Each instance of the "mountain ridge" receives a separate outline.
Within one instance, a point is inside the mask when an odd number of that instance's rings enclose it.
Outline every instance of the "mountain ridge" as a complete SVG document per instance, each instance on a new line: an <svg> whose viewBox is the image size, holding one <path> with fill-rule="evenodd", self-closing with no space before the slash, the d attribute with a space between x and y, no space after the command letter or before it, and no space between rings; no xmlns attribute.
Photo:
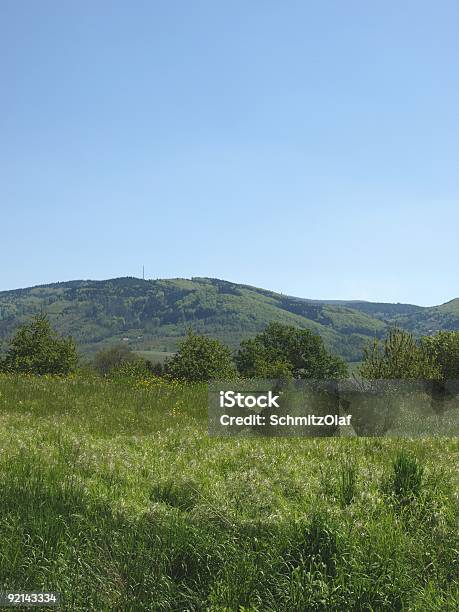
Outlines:
<svg viewBox="0 0 459 612"><path fill-rule="evenodd" d="M265 289L215 278L205 277L162 279L141 279L134 277L119 277L105 280L83 279L44 284L31 287L0 291L0 339L3 345L16 326L37 312L47 312L52 323L60 333L72 335L85 353L89 355L100 348L116 342L126 342L135 350L153 354L173 352L188 328L218 338L235 349L242 340L259 332L272 320L311 329L320 334L329 348L349 361L359 360L365 345L374 337L382 337L390 326L398 325L418 335L445 329L459 329L459 297L435 307L426 307L409 304L374 302L359 300L317 300L292 296Z"/></svg>

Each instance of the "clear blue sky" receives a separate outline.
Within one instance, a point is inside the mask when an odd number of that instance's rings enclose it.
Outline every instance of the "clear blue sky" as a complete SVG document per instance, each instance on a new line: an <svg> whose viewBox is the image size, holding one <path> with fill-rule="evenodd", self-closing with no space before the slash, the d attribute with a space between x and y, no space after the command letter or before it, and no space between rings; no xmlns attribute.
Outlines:
<svg viewBox="0 0 459 612"><path fill-rule="evenodd" d="M246 1L48 1L2 0L0 7L0 168L1 244L0 290L79 278L97 279L140 274L144 263L147 278L213 276L306 297L400 301L431 305L459 296L458 247L459 223L459 4L457 0L427 1Z"/></svg>

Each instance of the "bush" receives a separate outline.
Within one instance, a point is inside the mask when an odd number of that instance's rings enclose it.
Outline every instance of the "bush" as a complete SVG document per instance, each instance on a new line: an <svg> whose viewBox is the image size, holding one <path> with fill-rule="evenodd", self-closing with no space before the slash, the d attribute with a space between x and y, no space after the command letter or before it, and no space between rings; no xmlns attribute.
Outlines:
<svg viewBox="0 0 459 612"><path fill-rule="evenodd" d="M421 339L421 345L431 359L435 361L438 369L438 374L432 382L430 386L430 392L433 410L438 413L444 412L444 403L447 398L452 396L446 382L459 379L459 331L440 331L436 335L425 337Z"/></svg>
<svg viewBox="0 0 459 612"><path fill-rule="evenodd" d="M217 340L198 335L189 330L187 337L181 344L178 351L166 365L165 368L168 375L174 378L191 382L204 382L214 379L230 379L235 377L236 371L229 348L224 345Z"/></svg>
<svg viewBox="0 0 459 612"><path fill-rule="evenodd" d="M113 369L117 369L123 364L136 361L138 358L130 348L122 344L117 344L109 348L101 350L95 355L93 363L95 369L100 375L105 376L109 375Z"/></svg>
<svg viewBox="0 0 459 612"><path fill-rule="evenodd" d="M439 368L433 355L427 351L422 343L416 341L413 335L403 330L395 328L390 331L388 337L381 343L378 339L374 340L373 344L365 349L363 363L358 371L364 378L371 379L413 380L436 379L440 374Z"/></svg>
<svg viewBox="0 0 459 612"><path fill-rule="evenodd" d="M425 337L421 339L421 345L428 355L436 364L439 370L440 379L443 381L455 379L459 379L459 331L439 331L436 335Z"/></svg>
<svg viewBox="0 0 459 612"><path fill-rule="evenodd" d="M265 378L280 378L315 379L319 380L344 377L347 373L347 366L340 358L332 355L327 351L320 336L307 329L302 329L278 323L270 323L265 330L254 338L242 342L236 360L239 371L243 376Z"/></svg>
<svg viewBox="0 0 459 612"><path fill-rule="evenodd" d="M62 338L52 329L46 314L38 314L31 321L20 326L11 341L5 359L2 364L2 370L9 372L15 372L41 375L48 374L65 375L75 370L78 360L76 346L72 338Z"/></svg>
<svg viewBox="0 0 459 612"><path fill-rule="evenodd" d="M127 379L140 380L146 379L152 377L153 373L151 369L151 365L148 361L138 358L137 359L122 362L121 364L112 368L107 375L110 379L117 380L123 380Z"/></svg>

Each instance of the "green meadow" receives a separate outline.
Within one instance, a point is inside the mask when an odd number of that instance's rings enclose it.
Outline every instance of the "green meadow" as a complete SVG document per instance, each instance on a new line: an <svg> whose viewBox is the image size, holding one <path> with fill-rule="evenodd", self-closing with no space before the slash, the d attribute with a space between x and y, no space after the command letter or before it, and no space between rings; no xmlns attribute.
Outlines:
<svg viewBox="0 0 459 612"><path fill-rule="evenodd" d="M62 594L62 610L127 611L211 610L220 611L390 610L449 611L459 610L458 438L395 439L335 438L318 439L210 438L207 433L207 387L151 380L127 384L90 377L44 377L0 375L0 591L56 591Z"/></svg>

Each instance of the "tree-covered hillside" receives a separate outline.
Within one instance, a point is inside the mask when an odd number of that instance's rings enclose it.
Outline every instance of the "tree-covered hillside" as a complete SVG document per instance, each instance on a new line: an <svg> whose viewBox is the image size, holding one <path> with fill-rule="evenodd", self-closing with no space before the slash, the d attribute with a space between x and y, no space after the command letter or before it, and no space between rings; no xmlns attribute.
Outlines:
<svg viewBox="0 0 459 612"><path fill-rule="evenodd" d="M459 329L459 308L450 308L446 305L433 309L402 305L372 304L367 302L335 303L318 302L287 296L270 291L216 279L200 278L187 279L145 280L129 277L100 281L72 281L10 291L0 292L0 340L6 340L16 326L32 315L42 311L48 313L52 324L60 333L72 335L83 352L90 354L102 346L115 342L125 342L135 350L157 353L175 350L177 343L191 326L196 332L215 337L236 348L241 340L249 337L260 331L270 322L276 321L314 330L322 336L328 348L350 361L360 359L364 344L371 338L384 335L389 323L396 322L416 332L431 329Z"/></svg>
<svg viewBox="0 0 459 612"><path fill-rule="evenodd" d="M459 330L459 300L457 299L439 306L424 309L416 314L402 315L394 317L394 322L398 325L418 335L429 335L440 330Z"/></svg>

